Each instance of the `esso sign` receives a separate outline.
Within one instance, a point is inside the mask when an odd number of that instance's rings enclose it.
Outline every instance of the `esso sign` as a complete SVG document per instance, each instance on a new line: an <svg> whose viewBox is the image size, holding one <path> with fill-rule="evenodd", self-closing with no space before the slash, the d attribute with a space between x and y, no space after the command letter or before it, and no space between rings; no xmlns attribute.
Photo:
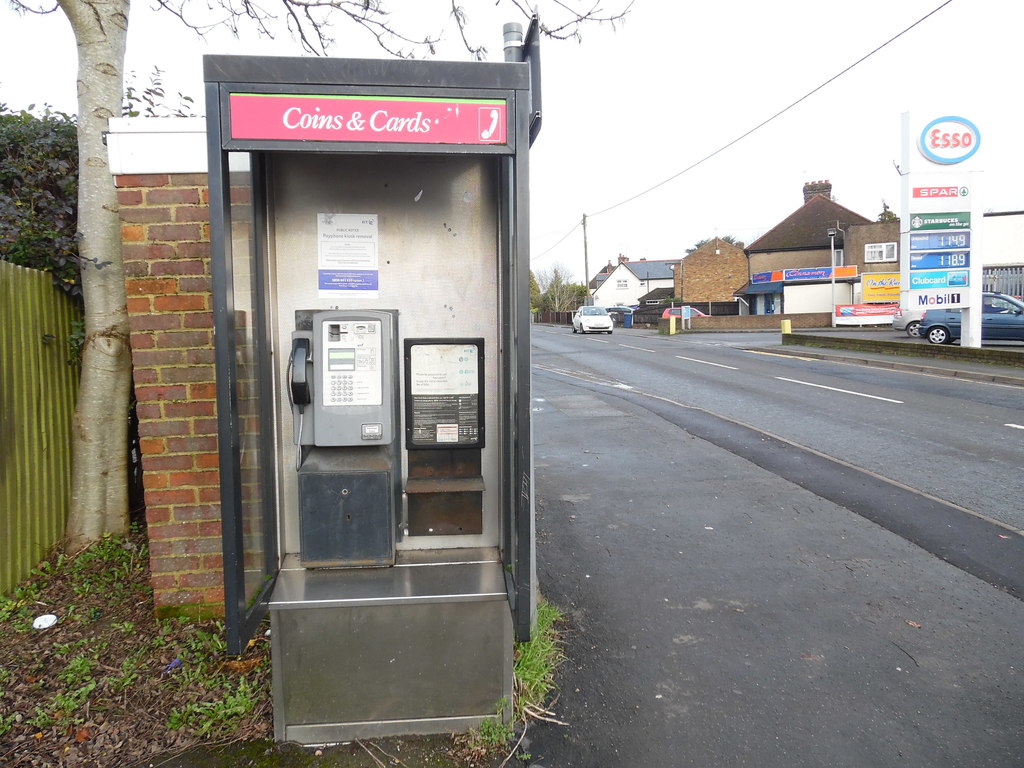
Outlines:
<svg viewBox="0 0 1024 768"><path fill-rule="evenodd" d="M970 158L980 147L980 134L976 126L970 121L961 117L947 116L931 121L922 131L919 142L920 151L931 161L940 164L955 164Z"/></svg>

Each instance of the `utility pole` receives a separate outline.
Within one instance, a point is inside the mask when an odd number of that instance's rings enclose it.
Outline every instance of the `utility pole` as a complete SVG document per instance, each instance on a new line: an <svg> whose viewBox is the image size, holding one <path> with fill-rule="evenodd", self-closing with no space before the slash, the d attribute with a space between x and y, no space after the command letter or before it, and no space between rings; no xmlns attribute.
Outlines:
<svg viewBox="0 0 1024 768"><path fill-rule="evenodd" d="M592 304L592 299L589 286L588 244L587 237L587 217L585 213L582 216L583 241L584 251L584 283L586 291L586 305Z"/></svg>

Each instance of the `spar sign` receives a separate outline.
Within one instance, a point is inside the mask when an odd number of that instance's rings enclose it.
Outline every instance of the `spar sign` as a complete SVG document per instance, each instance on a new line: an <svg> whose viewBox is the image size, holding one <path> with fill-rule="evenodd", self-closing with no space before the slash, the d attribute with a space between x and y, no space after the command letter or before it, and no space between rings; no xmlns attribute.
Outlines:
<svg viewBox="0 0 1024 768"><path fill-rule="evenodd" d="M963 162L975 154L980 146L981 138L977 127L968 119L955 116L944 116L931 121L923 128L918 141L918 146L923 155L932 162L947 165Z"/></svg>

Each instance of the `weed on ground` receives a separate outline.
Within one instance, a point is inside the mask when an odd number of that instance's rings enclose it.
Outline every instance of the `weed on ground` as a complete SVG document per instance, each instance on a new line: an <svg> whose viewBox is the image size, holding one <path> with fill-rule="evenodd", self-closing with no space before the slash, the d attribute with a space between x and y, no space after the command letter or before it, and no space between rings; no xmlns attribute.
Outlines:
<svg viewBox="0 0 1024 768"><path fill-rule="evenodd" d="M239 658L226 658L223 627L219 622L194 623L181 620L157 621L153 607L145 536L138 534L107 538L75 557L58 553L38 567L30 579L0 600L0 766L109 766L134 764L153 754L182 749L199 742L257 738L269 735L269 648L262 637ZM49 615L57 618L49 628L33 628L35 619Z"/></svg>

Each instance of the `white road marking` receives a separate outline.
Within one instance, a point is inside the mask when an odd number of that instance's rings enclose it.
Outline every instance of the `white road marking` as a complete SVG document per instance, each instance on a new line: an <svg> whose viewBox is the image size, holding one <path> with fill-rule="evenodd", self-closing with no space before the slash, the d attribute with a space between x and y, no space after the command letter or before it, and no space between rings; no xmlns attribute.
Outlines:
<svg viewBox="0 0 1024 768"><path fill-rule="evenodd" d="M783 377L775 377L776 379L832 391L846 394L868 398L898 404L903 404L903 401L847 390L827 386Z"/></svg>
<svg viewBox="0 0 1024 768"><path fill-rule="evenodd" d="M687 357L676 355L675 357L679 359L712 366L724 368L732 370L739 370L738 368L731 366Z"/></svg>
<svg viewBox="0 0 1024 768"><path fill-rule="evenodd" d="M819 358L806 357L794 355L774 353L761 350L743 349L742 351L752 354L767 356L780 357L805 361L810 362L815 362L819 361Z"/></svg>
<svg viewBox="0 0 1024 768"><path fill-rule="evenodd" d="M1003 425L1010 428L1011 428L1024 430L1024 425L1020 425L1012 423L1007 423Z"/></svg>
<svg viewBox="0 0 1024 768"><path fill-rule="evenodd" d="M619 346L621 346L640 351L646 351L644 352L654 353L654 350L647 349L626 344L619 343Z"/></svg>

